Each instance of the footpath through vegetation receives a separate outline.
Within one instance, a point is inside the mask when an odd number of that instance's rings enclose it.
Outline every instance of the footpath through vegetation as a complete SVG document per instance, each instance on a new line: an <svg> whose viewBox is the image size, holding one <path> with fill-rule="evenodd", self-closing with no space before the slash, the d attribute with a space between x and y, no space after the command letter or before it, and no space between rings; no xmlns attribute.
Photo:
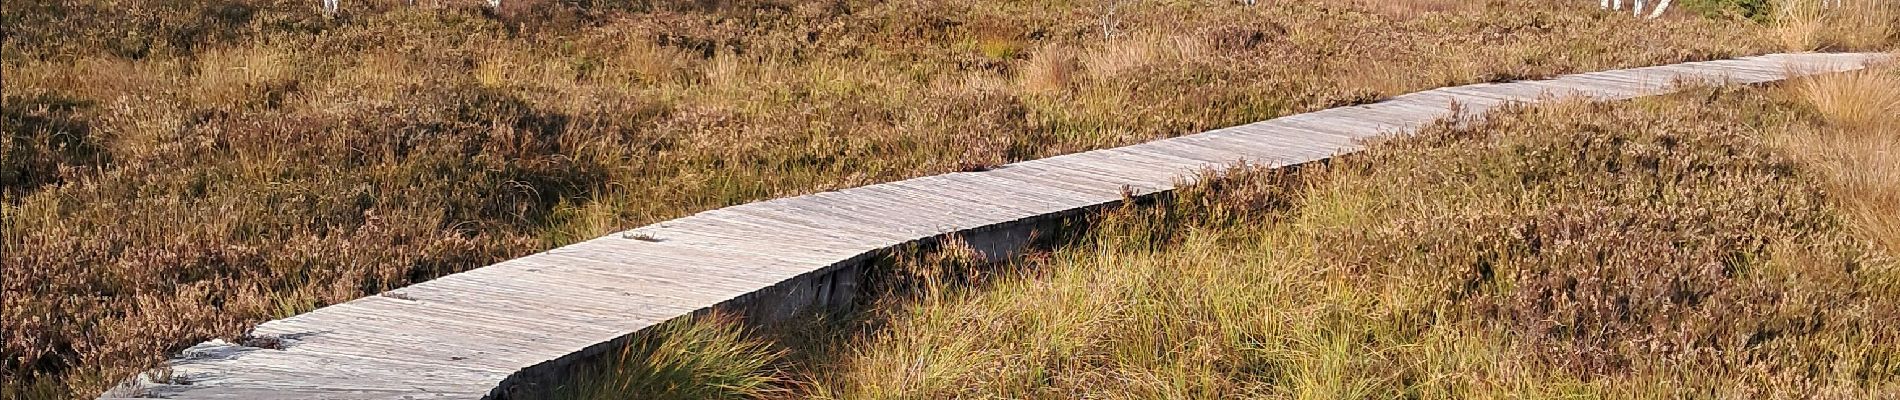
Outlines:
<svg viewBox="0 0 1900 400"><path fill-rule="evenodd" d="M1673 398L1900 399L1900 213L1900 68L1804 80L1766 89L1713 87L1621 104L1570 103L1500 112L1374 145L1368 151L1296 172L1248 169L1182 191L1157 207L1128 207L1104 216L1067 244L1002 266L986 266L956 247L912 254L888 265L887 290L862 313L785 332L748 333L721 315L664 325L624 352L620 365L577 378L566 394L574 398L1127 398Z"/></svg>
<svg viewBox="0 0 1900 400"><path fill-rule="evenodd" d="M1247 6L1225 1L772 1L508 1L500 11L441 1L349 3L336 17L321 16L310 2L266 0L25 0L0 3L0 69L4 69L1 154L0 293L0 398L83 398L191 343L240 335L251 324L666 218L731 204L1126 144L1447 85L1727 57L1799 47L1841 49L1890 47L1892 19L1848 21L1820 13L1757 21L1761 10L1708 6L1706 12L1646 20L1594 10L1592 4L1525 0L1438 2L1295 1Z"/></svg>

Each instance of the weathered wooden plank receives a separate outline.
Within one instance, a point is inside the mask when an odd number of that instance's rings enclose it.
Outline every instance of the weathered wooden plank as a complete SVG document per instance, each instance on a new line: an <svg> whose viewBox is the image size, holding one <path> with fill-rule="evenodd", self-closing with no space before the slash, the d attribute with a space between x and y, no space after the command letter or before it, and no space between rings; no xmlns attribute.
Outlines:
<svg viewBox="0 0 1900 400"><path fill-rule="evenodd" d="M1098 151L1108 154L1115 160L1114 165L1143 167L1154 170L1161 174L1176 175L1193 171L1207 164L1228 162L1228 153L1211 151L1198 153L1180 151L1179 146L1158 145L1154 142L1149 142L1141 146L1132 146Z"/></svg>
<svg viewBox="0 0 1900 400"><path fill-rule="evenodd" d="M506 364L529 361L547 353L553 345L544 339L555 335L541 331L523 332L497 332L472 323L445 320L395 307L389 307L387 303L373 300L353 303L351 308L358 311L349 315L347 331L333 321L318 325L305 325L306 329L284 336L301 337L295 341L284 345L284 349L298 349L308 346L321 347L326 343L350 348L342 353L378 351L393 353L459 351L484 354ZM365 299L381 299L373 296Z"/></svg>
<svg viewBox="0 0 1900 400"><path fill-rule="evenodd" d="M831 240L823 236L807 235L781 230L760 230L755 226L735 223L717 218L713 215L702 215L675 220L675 224L663 227L644 227L629 231L632 235L660 240L672 245L711 248L753 255L757 257L777 259L799 264L824 263L863 247L853 242ZM750 245L753 243L768 245L769 248Z"/></svg>
<svg viewBox="0 0 1900 400"><path fill-rule="evenodd" d="M1574 79L1637 90L1642 95L1649 95L1663 93L1670 91L1675 87L1673 78L1669 79L1659 79L1657 75L1650 74L1628 73L1621 71L1610 71L1597 73L1577 75L1573 77Z"/></svg>
<svg viewBox="0 0 1900 400"><path fill-rule="evenodd" d="M811 230L831 232L834 236L875 244L882 244L908 237L902 233L867 226L863 224L826 216L810 209L816 205L806 204L807 199L797 198L790 198L766 202L754 203L745 206L722 209L730 218L737 220L768 220L790 225L803 226Z"/></svg>
<svg viewBox="0 0 1900 400"><path fill-rule="evenodd" d="M1449 114L1456 109L1460 110L1470 108L1471 104L1460 102L1458 96L1430 91L1424 91L1397 95L1387 101L1404 102L1423 106Z"/></svg>
<svg viewBox="0 0 1900 400"><path fill-rule="evenodd" d="M1462 86L1436 89L1432 92L1448 94L1467 99L1486 99L1495 100L1507 103L1521 103L1539 100L1543 92L1542 88L1525 88L1511 84L1503 89L1487 86ZM1510 88L1517 88L1517 90L1506 90Z"/></svg>
<svg viewBox="0 0 1900 400"><path fill-rule="evenodd" d="M1643 94L1644 90L1611 85L1566 77L1548 80L1523 82L1523 84L1534 85L1547 88L1556 100L1563 100L1573 97L1582 97L1588 100L1600 101L1617 100L1632 98Z"/></svg>
<svg viewBox="0 0 1900 400"><path fill-rule="evenodd" d="M1270 123L1260 123L1238 126L1207 133L1207 135L1223 140L1238 141L1264 150L1270 154L1278 156L1301 156L1309 153L1329 151L1341 144L1351 143L1370 136L1355 136L1343 128L1314 123L1305 123L1292 120L1275 120ZM1295 138L1300 140L1289 140Z"/></svg>
<svg viewBox="0 0 1900 400"><path fill-rule="evenodd" d="M1242 161L1249 163L1257 163L1266 157L1274 157L1280 153L1273 148L1255 148L1243 140L1220 135L1190 135L1146 142L1146 146L1128 146L1133 150L1148 150L1148 148L1157 148L1177 157L1194 157L1213 164L1228 165ZM1196 172L1202 167L1190 167Z"/></svg>
<svg viewBox="0 0 1900 400"><path fill-rule="evenodd" d="M1300 138L1309 138L1315 141L1322 141L1327 136L1335 136L1348 141L1357 140L1375 136L1391 131L1391 127L1381 123L1359 120L1351 112L1335 109L1280 118L1268 121L1236 127L1241 129L1284 126L1289 126L1305 130L1310 133L1300 134Z"/></svg>
<svg viewBox="0 0 1900 400"><path fill-rule="evenodd" d="M1072 179L1063 179L1039 170L1024 168L1019 165L1013 165L979 173L984 176L994 178L1028 183L1050 188L1056 188L1082 194L1091 198L1106 199L1110 201L1120 201L1121 186L1097 181L1080 182Z"/></svg>
<svg viewBox="0 0 1900 400"><path fill-rule="evenodd" d="M668 242L650 242L638 239L626 239L616 235L564 247L567 251L550 251L550 253L609 262L639 265L651 271L676 272L683 276L702 276L709 284L728 283L754 288L775 283L772 277L800 272L808 266L786 262L780 259L722 249L674 245ZM720 290L721 286L709 286L708 290Z"/></svg>
<svg viewBox="0 0 1900 400"><path fill-rule="evenodd" d="M1230 164L1248 158L1246 155L1212 147L1206 147L1178 141L1156 142L1145 143L1141 146L1131 146L1103 151L1120 155L1125 162L1133 165L1144 166L1177 176L1183 174L1192 174L1210 165Z"/></svg>
<svg viewBox="0 0 1900 400"><path fill-rule="evenodd" d="M702 214L697 217L724 223L745 226L787 237L803 238L824 243L834 248L857 249L872 249L877 248L888 242L888 238L881 235L875 235L841 226L814 226L810 220L793 219L773 212L748 212L764 210L757 208L735 208L722 209L721 212Z"/></svg>
<svg viewBox="0 0 1900 400"><path fill-rule="evenodd" d="M1046 162L1026 162L1017 164L1010 167L1018 171L1036 173L1051 179L1072 182L1097 182L1109 187L1127 187L1138 193L1152 193L1168 189L1168 183L1156 183L1157 179L1149 178L1131 178L1121 174L1106 172L1097 168L1087 167L1082 162L1066 162L1062 163Z"/></svg>
<svg viewBox="0 0 1900 400"><path fill-rule="evenodd" d="M1247 134L1231 136L1234 140L1245 141L1256 145L1277 147L1286 150L1283 154L1296 159L1300 162L1310 161L1314 157L1330 156L1344 150L1354 149L1356 143L1363 139L1376 137L1376 131L1363 131L1363 136L1353 137L1330 134L1325 132L1343 132L1338 128L1329 128L1324 121L1306 122L1289 122L1273 124L1253 124L1237 128L1233 131Z"/></svg>
<svg viewBox="0 0 1900 400"><path fill-rule="evenodd" d="M1403 99L1442 108L1449 113L1454 109L1458 112L1466 114L1476 114L1485 112L1511 102L1506 100L1484 97L1466 96L1434 90L1406 94L1394 98Z"/></svg>
<svg viewBox="0 0 1900 400"><path fill-rule="evenodd" d="M942 196L952 197L1014 209L1030 215L1039 215L1066 210L1085 205L1075 200L1046 192L1023 191L1016 187L954 175L940 175L938 179L901 182L902 186L913 188L931 193L943 193Z"/></svg>
<svg viewBox="0 0 1900 400"><path fill-rule="evenodd" d="M1376 128L1380 133L1409 131L1430 122L1441 118L1448 114L1450 110L1440 110L1423 106L1416 106L1405 103L1380 103L1357 107L1355 119L1379 124Z"/></svg>
<svg viewBox="0 0 1900 400"><path fill-rule="evenodd" d="M509 279L467 283L519 293L523 296L467 296L468 290L481 290L474 286L452 291L393 292L392 297L407 299L432 306L479 304L482 308L518 312L506 313L529 324L596 323L604 321L621 321L657 316L662 320L668 319L683 307L689 312L703 302L725 300L697 283L706 280L697 270L689 276L667 273L681 270L632 269L618 268L625 265L559 254L542 254L523 261L527 268L509 275ZM554 307L539 298L551 295L576 296ZM734 285L734 290L743 290L743 286Z"/></svg>
<svg viewBox="0 0 1900 400"><path fill-rule="evenodd" d="M920 235L925 235L935 230L893 224L889 219L864 213L856 213L834 208L830 203L815 199L801 199L795 202L786 202L741 210L734 210L736 214L747 216L771 215L782 220L797 221L816 227L828 227L844 225L851 225L850 231L858 235L879 240L879 244L907 241Z"/></svg>
<svg viewBox="0 0 1900 400"><path fill-rule="evenodd" d="M1051 211L1052 205L1039 205L1033 202L1024 202L1006 203L998 200L998 196L1003 196L1002 192L989 188L971 187L953 188L944 182L926 182L922 184L911 182L901 182L881 186L882 188L903 193L907 198L911 196L936 199L951 203L958 209L984 211L987 218L971 221L983 225L1040 215Z"/></svg>
<svg viewBox="0 0 1900 400"><path fill-rule="evenodd" d="M1000 218L1009 218L1007 213L1001 210L955 199L928 197L891 185L873 185L860 188L863 192L877 195L877 197L863 197L846 199L845 202L854 202L870 208L879 208L901 213L910 212L934 215L942 220L938 226L954 230L985 225Z"/></svg>
<svg viewBox="0 0 1900 400"><path fill-rule="evenodd" d="M1013 192L1020 196L1030 196L1059 201L1070 209L1084 208L1100 204L1103 196L1095 195L1061 186L1057 186L1036 182L1006 179L1007 174L992 171L969 173L958 173L946 175L956 180L989 186L1004 188Z"/></svg>
<svg viewBox="0 0 1900 400"><path fill-rule="evenodd" d="M795 263L821 263L856 249L855 245L843 242L833 242L814 237L800 236L782 231L761 230L756 227L723 221L714 218L701 217L688 220L677 220L678 224L664 228L639 230L635 233L664 240L673 245L707 247L725 249L757 255L761 257L780 259ZM750 244L770 245L770 248L759 248Z"/></svg>
<svg viewBox="0 0 1900 400"><path fill-rule="evenodd" d="M1089 173L1115 178L1158 190L1166 190L1173 187L1173 179L1179 175L1174 171L1146 168L1139 164L1128 163L1112 154L1103 152L1076 153L1074 158L1067 159L1057 163L1049 163L1049 167L1061 168L1080 172Z"/></svg>
<svg viewBox="0 0 1900 400"><path fill-rule="evenodd" d="M565 247L563 251L546 253L554 256L597 261L611 265L620 265L629 270L692 283L694 290L718 291L727 289L742 290L771 282L767 279L753 274L759 271L796 271L798 267L777 259L768 259L708 249L616 238L611 240L592 241Z"/></svg>
<svg viewBox="0 0 1900 400"><path fill-rule="evenodd" d="M1748 62L1738 62L1738 60L1722 60L1697 63L1694 65L1684 66L1706 74L1718 75L1738 83L1751 83L1780 80L1788 78L1791 72L1787 64L1767 64Z"/></svg>

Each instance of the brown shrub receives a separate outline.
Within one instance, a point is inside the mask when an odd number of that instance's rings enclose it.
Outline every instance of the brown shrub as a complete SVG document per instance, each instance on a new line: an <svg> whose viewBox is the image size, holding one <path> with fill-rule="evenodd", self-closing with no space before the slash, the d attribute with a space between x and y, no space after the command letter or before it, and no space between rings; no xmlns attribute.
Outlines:
<svg viewBox="0 0 1900 400"><path fill-rule="evenodd" d="M16 197L33 191L43 185L54 184L86 174L86 170L108 162L110 156L89 123L78 113L94 104L53 95L41 95L28 98L10 99L0 110L0 129L7 133L6 141L0 143L0 151L8 160L0 169L0 194L10 201Z"/></svg>
<svg viewBox="0 0 1900 400"><path fill-rule="evenodd" d="M1370 274L1426 274L1440 300L1429 314L1502 323L1508 330L1512 348L1559 369L1556 375L1684 382L1639 392L1694 393L1721 388L1728 395L1785 397L1799 395L1891 386L1897 378L1892 340L1900 335L1889 323L1900 300L1888 289L1895 277L1851 237L1814 171L1763 144L1755 129L1790 130L1769 115L1787 115L1789 110L1754 93L1714 106L1609 106L1571 107L1491 118L1470 127L1434 130L1361 158L1376 183L1369 192L1377 203L1422 199L1374 211L1374 218L1394 225L1325 230L1342 245L1335 254L1354 255L1340 261ZM1871 386L1829 383L1844 372ZM1763 376L1739 376L1737 371L1769 371Z"/></svg>

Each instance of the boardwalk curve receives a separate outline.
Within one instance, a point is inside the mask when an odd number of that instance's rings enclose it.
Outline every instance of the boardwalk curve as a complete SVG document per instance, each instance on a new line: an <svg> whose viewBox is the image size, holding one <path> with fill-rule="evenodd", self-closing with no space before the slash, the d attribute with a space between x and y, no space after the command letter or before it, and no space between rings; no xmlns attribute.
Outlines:
<svg viewBox="0 0 1900 400"><path fill-rule="evenodd" d="M576 361L609 351L643 328L715 306L740 307L764 319L849 301L856 288L859 265L894 246L963 234L981 251L1006 252L1023 243L1032 227L1051 219L1121 202L1125 190L1137 196L1167 192L1196 171L1246 162L1275 167L1301 164L1361 150L1360 140L1413 129L1449 114L1454 103L1471 115L1511 102L1536 102L1574 96L1607 101L1669 93L1684 79L1753 85L1805 75L1855 70L1888 57L1884 54L1780 54L1571 75L1545 80L1458 86L1402 95L1377 103L1324 110L1139 144L1014 163L988 171L953 173L734 206L667 221L432 280L259 325L246 343L208 342L191 347L172 360L163 380L143 375L107 396L194 399L462 399L507 398L512 386L558 374Z"/></svg>

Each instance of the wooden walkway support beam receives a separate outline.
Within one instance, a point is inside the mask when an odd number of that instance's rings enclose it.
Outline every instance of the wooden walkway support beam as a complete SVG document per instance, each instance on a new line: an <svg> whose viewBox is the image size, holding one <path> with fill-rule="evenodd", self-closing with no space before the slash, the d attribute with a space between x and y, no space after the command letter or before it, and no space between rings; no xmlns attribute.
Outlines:
<svg viewBox="0 0 1900 400"><path fill-rule="evenodd" d="M743 308L769 320L804 309L848 302L856 289L860 266L874 255L910 243L962 234L990 254L1006 254L1026 241L1028 230L1051 219L1123 201L1124 187L1139 197L1173 190L1179 178L1241 162L1270 166L1296 165L1361 150L1360 140L1391 133L1404 133L1447 115L1455 104L1471 115L1511 102L1532 103L1565 97L1616 100L1669 93L1681 79L1752 85L1797 76L1854 70L1887 57L1883 54L1778 54L1572 75L1547 80L1458 86L1408 94L1371 104L1331 109L1123 147L1084 152L1010 164L989 171L955 173L753 203L703 212L428 281L259 325L248 343L204 342L170 360L168 377L161 382L142 374L107 396L191 399L478 399L507 397L513 385L542 381L578 362L616 348L637 331L714 306Z"/></svg>

